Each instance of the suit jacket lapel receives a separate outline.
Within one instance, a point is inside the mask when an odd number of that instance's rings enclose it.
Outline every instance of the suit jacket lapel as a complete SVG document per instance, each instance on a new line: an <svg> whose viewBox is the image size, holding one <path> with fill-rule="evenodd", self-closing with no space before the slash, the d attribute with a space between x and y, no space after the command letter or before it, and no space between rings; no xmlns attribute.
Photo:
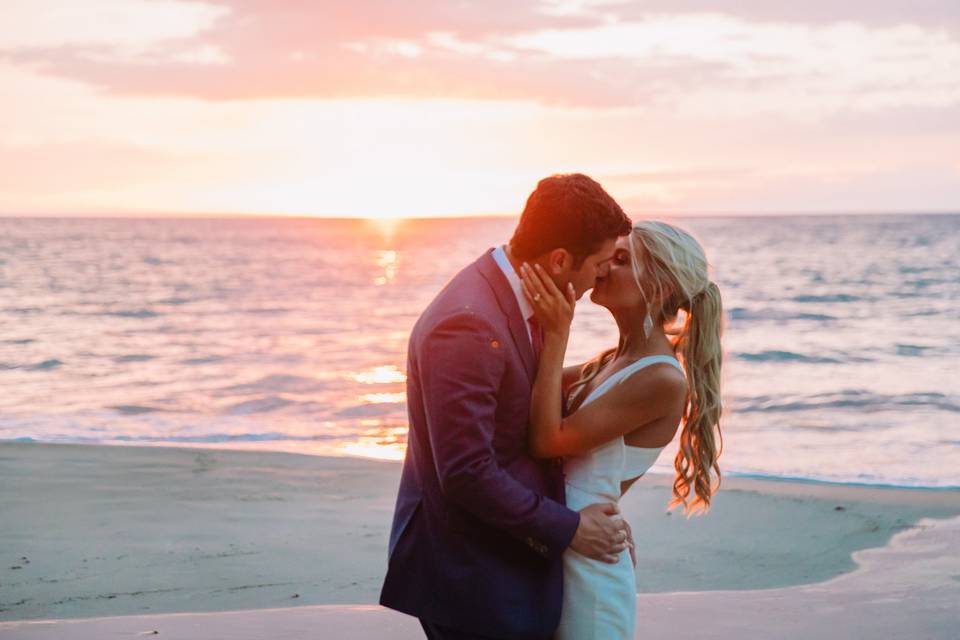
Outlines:
<svg viewBox="0 0 960 640"><path fill-rule="evenodd" d="M532 385L535 378L536 370L536 363L525 320L520 310L518 302L509 282L492 256L492 248L477 260L478 268L493 290L501 310L507 316L509 329L514 342L524 364L525 369Z"/></svg>

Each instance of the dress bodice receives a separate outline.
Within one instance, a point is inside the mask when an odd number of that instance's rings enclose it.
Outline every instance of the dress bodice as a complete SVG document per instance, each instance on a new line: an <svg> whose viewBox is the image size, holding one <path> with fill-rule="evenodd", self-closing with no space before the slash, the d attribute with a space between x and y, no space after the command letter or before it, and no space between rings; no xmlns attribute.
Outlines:
<svg viewBox="0 0 960 640"><path fill-rule="evenodd" d="M615 502L620 499L621 482L642 475L654 464L663 447L652 448L628 446L622 436L581 455L569 456L564 461L564 469L566 476L568 506L572 509L578 509L597 501L596 497ZM684 371L675 357L658 355L639 359L608 377L590 393L580 406L582 408L641 369L656 363L669 363ZM578 498L585 500L585 504L570 504L579 502Z"/></svg>

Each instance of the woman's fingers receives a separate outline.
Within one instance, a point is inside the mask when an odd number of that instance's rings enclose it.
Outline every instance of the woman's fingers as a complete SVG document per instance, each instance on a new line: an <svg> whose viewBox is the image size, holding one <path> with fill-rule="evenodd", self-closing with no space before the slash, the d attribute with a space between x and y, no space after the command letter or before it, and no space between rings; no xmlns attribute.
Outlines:
<svg viewBox="0 0 960 640"><path fill-rule="evenodd" d="M541 283L545 290L549 292L550 294L560 298L564 297L551 278L549 278L545 270L538 264L534 265L534 267Z"/></svg>
<svg viewBox="0 0 960 640"><path fill-rule="evenodd" d="M551 295L555 296L558 301L562 301L567 303L570 310L574 309L576 302L576 298L575 291L572 284L568 282L563 291L559 289L552 279L548 277L545 270L539 265L535 265L536 272L545 290L550 292Z"/></svg>
<svg viewBox="0 0 960 640"><path fill-rule="evenodd" d="M532 301L534 293L531 288L531 286L525 273L521 277L521 282L522 288L526 296Z"/></svg>
<svg viewBox="0 0 960 640"><path fill-rule="evenodd" d="M547 297L549 294L543 284L539 273L535 269L525 265L526 272L529 276L530 283L535 293L539 294L543 297Z"/></svg>
<svg viewBox="0 0 960 640"><path fill-rule="evenodd" d="M528 275L525 269L521 277L521 282L524 293L530 303L536 308L540 307L545 301L542 295L539 296L531 277Z"/></svg>
<svg viewBox="0 0 960 640"><path fill-rule="evenodd" d="M532 286L527 280L523 279L521 281L523 292L529 303L533 307L534 311L539 319L545 310L543 306L545 302L544 298L540 295L537 299L537 295Z"/></svg>
<svg viewBox="0 0 960 640"><path fill-rule="evenodd" d="M536 310L569 324L575 308L576 300L575 291L571 283L567 284L562 292L540 265L531 266L525 263L521 267L521 279L524 286L524 292Z"/></svg>

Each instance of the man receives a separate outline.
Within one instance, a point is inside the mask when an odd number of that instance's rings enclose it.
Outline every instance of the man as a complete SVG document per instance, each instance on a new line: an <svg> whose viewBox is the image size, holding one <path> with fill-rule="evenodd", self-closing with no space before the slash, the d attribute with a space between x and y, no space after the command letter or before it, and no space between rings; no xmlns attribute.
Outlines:
<svg viewBox="0 0 960 640"><path fill-rule="evenodd" d="M562 554L569 547L586 556L609 563L625 549L627 533L614 505L591 505L578 513L565 508L561 460L536 460L527 452L527 427L531 393L542 336L523 293L517 269L522 262L541 264L562 289L571 282L578 298L607 272L617 237L630 233L631 221L599 184L581 173L548 177L541 181L529 197L509 246L491 249L456 275L427 307L412 330L408 348L407 396L410 425L405 459L389 544L389 564L380 599L382 605L419 617L428 638L550 638L558 623L562 598Z"/></svg>

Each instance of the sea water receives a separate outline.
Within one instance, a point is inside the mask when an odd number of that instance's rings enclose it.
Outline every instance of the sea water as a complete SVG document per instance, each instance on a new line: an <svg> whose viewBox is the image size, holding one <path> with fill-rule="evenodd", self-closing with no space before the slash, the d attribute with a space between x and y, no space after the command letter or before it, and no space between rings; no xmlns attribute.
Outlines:
<svg viewBox="0 0 960 640"><path fill-rule="evenodd" d="M404 386L407 337L420 312L451 276L491 247L509 240L516 219L492 218L381 221L290 218L126 219L4 218L0 228L0 440L240 448L399 459L403 454L407 425ZM678 218L705 246L726 307L722 470L728 474L937 488L960 484L960 215ZM584 297L577 308L567 364L581 362L617 341L610 314ZM675 446L666 448L653 471L671 472Z"/></svg>

